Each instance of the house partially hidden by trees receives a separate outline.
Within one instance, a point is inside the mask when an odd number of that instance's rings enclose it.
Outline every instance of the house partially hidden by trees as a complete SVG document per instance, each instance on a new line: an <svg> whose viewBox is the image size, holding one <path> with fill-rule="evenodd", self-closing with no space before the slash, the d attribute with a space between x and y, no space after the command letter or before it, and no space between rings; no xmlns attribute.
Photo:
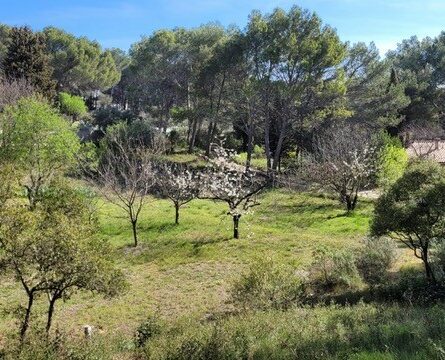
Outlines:
<svg viewBox="0 0 445 360"><path fill-rule="evenodd" d="M435 161L442 165L445 165L445 139L439 138L433 139L425 139L413 140L406 143L406 147L409 157L414 158L430 159Z"/></svg>

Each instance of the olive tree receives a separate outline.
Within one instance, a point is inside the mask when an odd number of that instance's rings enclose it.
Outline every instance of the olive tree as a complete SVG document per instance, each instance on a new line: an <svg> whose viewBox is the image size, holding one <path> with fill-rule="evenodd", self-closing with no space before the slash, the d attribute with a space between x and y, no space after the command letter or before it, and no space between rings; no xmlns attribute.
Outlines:
<svg viewBox="0 0 445 360"><path fill-rule="evenodd" d="M426 276L429 281L435 282L436 278L430 261L430 248L433 243L443 241L445 234L445 171L437 163L420 161L409 165L404 175L393 184L377 201L371 227L372 234L378 236L387 235L402 242L413 251L415 256L423 262Z"/></svg>
<svg viewBox="0 0 445 360"><path fill-rule="evenodd" d="M50 331L56 302L61 299L66 300L79 290L87 290L113 296L123 289L124 283L122 274L113 266L108 245L94 236L95 227L91 226L87 218L88 212L84 200L79 192L64 185L58 189L45 192L45 196L33 211L16 203L10 203L0 210L0 269L12 274L21 285L28 298L20 328L20 339L24 340L29 325L34 303L42 294L48 299L46 333Z"/></svg>

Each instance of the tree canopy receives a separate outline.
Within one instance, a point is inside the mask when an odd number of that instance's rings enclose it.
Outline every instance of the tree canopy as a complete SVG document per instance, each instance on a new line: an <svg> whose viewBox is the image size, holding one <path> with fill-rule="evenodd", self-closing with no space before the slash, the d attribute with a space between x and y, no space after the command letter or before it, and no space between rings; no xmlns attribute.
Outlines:
<svg viewBox="0 0 445 360"><path fill-rule="evenodd" d="M103 51L101 47L97 42L91 41L84 37L78 38L62 30L52 27L48 27L43 30L42 36L44 37L51 64L54 69L54 77L57 82L58 89L74 93L83 94L89 91L96 90L106 90L118 82L120 78L120 73L114 60L113 54L109 51Z"/></svg>

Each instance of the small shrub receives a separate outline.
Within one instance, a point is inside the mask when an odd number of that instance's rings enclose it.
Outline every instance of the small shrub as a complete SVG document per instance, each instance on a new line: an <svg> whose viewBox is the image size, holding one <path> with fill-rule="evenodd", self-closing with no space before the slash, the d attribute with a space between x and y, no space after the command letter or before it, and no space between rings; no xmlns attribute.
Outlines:
<svg viewBox="0 0 445 360"><path fill-rule="evenodd" d="M263 158L265 155L264 149L260 146L258 145L254 145L253 151L252 154L254 158Z"/></svg>
<svg viewBox="0 0 445 360"><path fill-rule="evenodd" d="M355 265L355 260L352 252L344 250L337 250L324 247L320 247L313 252L314 261L311 265L310 274L311 285L315 291L331 291L339 289L353 289L358 287L360 283L360 279L358 271Z"/></svg>
<svg viewBox="0 0 445 360"><path fill-rule="evenodd" d="M137 347L144 347L148 340L161 331L161 325L158 318L154 316L150 316L140 324L136 330L135 335L135 343Z"/></svg>
<svg viewBox="0 0 445 360"><path fill-rule="evenodd" d="M87 107L82 97L73 95L63 92L59 93L59 103L61 112L68 115L73 117L75 120L78 118L83 116L87 114Z"/></svg>
<svg viewBox="0 0 445 360"><path fill-rule="evenodd" d="M408 164L408 155L399 139L391 137L389 134L385 133L382 136L383 145L380 150L378 156L378 161L377 184L384 189L388 189L393 184L402 176Z"/></svg>
<svg viewBox="0 0 445 360"><path fill-rule="evenodd" d="M35 329L29 333L26 340L21 347L16 341L12 341L6 344L4 354L0 353L0 359L11 360L105 360L113 358L113 354L117 353L120 340L119 338L110 338L95 336L87 342L82 339L76 339L63 332L58 331L55 335L48 338L42 333L41 329Z"/></svg>
<svg viewBox="0 0 445 360"><path fill-rule="evenodd" d="M366 239L363 247L361 248L356 257L356 264L360 275L366 283L373 286L382 283L387 278L388 270L392 265L395 259L395 254L393 242L385 238L372 238L370 239Z"/></svg>
<svg viewBox="0 0 445 360"><path fill-rule="evenodd" d="M292 267L283 265L278 265L270 258L265 260L261 259L256 261L251 264L249 271L244 274L234 283L231 294L234 303L245 309L266 309L270 308L279 309L286 309L295 304L301 301L304 294L304 283L296 274Z"/></svg>

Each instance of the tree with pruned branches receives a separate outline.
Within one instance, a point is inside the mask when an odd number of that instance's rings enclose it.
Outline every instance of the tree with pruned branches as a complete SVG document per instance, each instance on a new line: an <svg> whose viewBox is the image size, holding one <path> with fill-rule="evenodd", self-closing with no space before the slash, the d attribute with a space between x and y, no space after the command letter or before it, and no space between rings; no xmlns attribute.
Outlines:
<svg viewBox="0 0 445 360"><path fill-rule="evenodd" d="M376 163L377 153L370 136L367 130L362 128L350 125L336 127L329 129L321 135L315 138L313 144L314 152L310 157L303 176L316 183L331 190L337 194L341 203L346 206L347 211L351 211L355 209L358 198L358 192L370 186L376 171Z"/></svg>
<svg viewBox="0 0 445 360"><path fill-rule="evenodd" d="M105 198L123 210L131 224L133 236L134 246L138 246L138 239L137 226L140 214L146 202L150 191L155 183L155 174L152 163L153 150L145 146L142 141L136 138L130 137L123 131L109 134L104 145L103 154L94 177L97 181Z"/></svg>

